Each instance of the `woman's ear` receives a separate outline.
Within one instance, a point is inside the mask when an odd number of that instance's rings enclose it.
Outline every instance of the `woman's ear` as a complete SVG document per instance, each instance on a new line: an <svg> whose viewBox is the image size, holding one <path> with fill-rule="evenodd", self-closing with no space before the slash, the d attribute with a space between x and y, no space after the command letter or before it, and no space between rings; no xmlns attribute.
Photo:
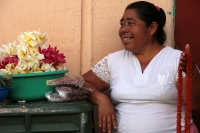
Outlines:
<svg viewBox="0 0 200 133"><path fill-rule="evenodd" d="M150 26L150 34L153 35L154 35L158 27L158 24L156 22L152 22Z"/></svg>

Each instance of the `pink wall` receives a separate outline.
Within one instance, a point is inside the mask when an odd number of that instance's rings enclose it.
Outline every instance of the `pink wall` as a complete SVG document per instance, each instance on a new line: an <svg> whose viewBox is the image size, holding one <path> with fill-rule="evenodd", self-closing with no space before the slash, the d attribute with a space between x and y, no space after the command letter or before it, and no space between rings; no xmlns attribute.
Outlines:
<svg viewBox="0 0 200 133"><path fill-rule="evenodd" d="M118 36L119 22L125 8L129 3L133 2L133 0L122 0L118 1L102 0L41 0L13 0L15 1L7 0L0 0L0 17L1 15L0 24L0 45L9 43L17 39L17 35L21 32L36 30L40 29L43 32L47 32L47 44L58 47L58 49L66 55L66 59L67 61L66 66L69 71L68 75L78 75L83 73L89 70L92 66L109 53L122 49L122 46ZM157 0L148 0L161 7L166 11L167 17L166 30L168 35L168 39L166 45L173 46L173 14L169 14L168 12L173 12L173 5L172 0L161 1Z"/></svg>
<svg viewBox="0 0 200 133"><path fill-rule="evenodd" d="M8 44L10 42L17 40L17 36L22 32L36 30L40 29L42 33L43 32L47 32L47 40L48 38L47 44L58 47L58 49L66 55L66 59L67 61L66 65L72 74L80 74L80 58L81 44L80 46L81 40L81 1L79 0L47 0L13 0L15 1L7 0L0 0L0 17L1 15L0 24L0 45L4 44Z"/></svg>

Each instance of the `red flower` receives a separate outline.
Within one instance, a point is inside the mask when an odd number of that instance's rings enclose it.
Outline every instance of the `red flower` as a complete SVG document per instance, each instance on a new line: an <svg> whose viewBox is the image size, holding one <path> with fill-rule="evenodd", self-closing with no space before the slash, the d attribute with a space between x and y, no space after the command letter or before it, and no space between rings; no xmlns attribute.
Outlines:
<svg viewBox="0 0 200 133"><path fill-rule="evenodd" d="M16 66L18 63L18 57L16 56L12 57L6 57L1 61L0 65L0 69L4 69L7 64L12 64L12 63Z"/></svg>
<svg viewBox="0 0 200 133"><path fill-rule="evenodd" d="M57 50L57 47L54 47L54 48L49 45L49 47L45 49L41 49L39 46L39 52L44 55L44 58L46 58L42 60L43 62L49 64L53 63L54 68L55 67L60 64L66 63L65 57L63 53L59 53L59 50Z"/></svg>

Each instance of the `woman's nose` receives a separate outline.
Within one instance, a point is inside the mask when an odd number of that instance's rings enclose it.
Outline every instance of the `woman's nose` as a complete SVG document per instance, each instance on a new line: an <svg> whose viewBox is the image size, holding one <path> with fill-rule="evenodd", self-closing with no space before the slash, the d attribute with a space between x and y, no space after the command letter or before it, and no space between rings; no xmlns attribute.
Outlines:
<svg viewBox="0 0 200 133"><path fill-rule="evenodd" d="M128 32L129 30L128 25L126 23L122 28L122 32Z"/></svg>

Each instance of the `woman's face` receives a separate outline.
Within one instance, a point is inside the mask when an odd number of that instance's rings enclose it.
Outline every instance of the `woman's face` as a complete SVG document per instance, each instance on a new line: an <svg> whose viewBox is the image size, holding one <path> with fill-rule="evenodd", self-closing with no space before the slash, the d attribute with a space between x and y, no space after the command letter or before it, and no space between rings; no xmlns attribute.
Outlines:
<svg viewBox="0 0 200 133"><path fill-rule="evenodd" d="M134 53L138 53L142 52L145 48L146 47L151 44L152 40L151 34L150 32L150 28L146 27L145 22L140 19L139 18L135 10L133 9L129 9L125 11L121 20L120 21L121 26L119 30L119 35L123 44L125 49L130 51Z"/></svg>

